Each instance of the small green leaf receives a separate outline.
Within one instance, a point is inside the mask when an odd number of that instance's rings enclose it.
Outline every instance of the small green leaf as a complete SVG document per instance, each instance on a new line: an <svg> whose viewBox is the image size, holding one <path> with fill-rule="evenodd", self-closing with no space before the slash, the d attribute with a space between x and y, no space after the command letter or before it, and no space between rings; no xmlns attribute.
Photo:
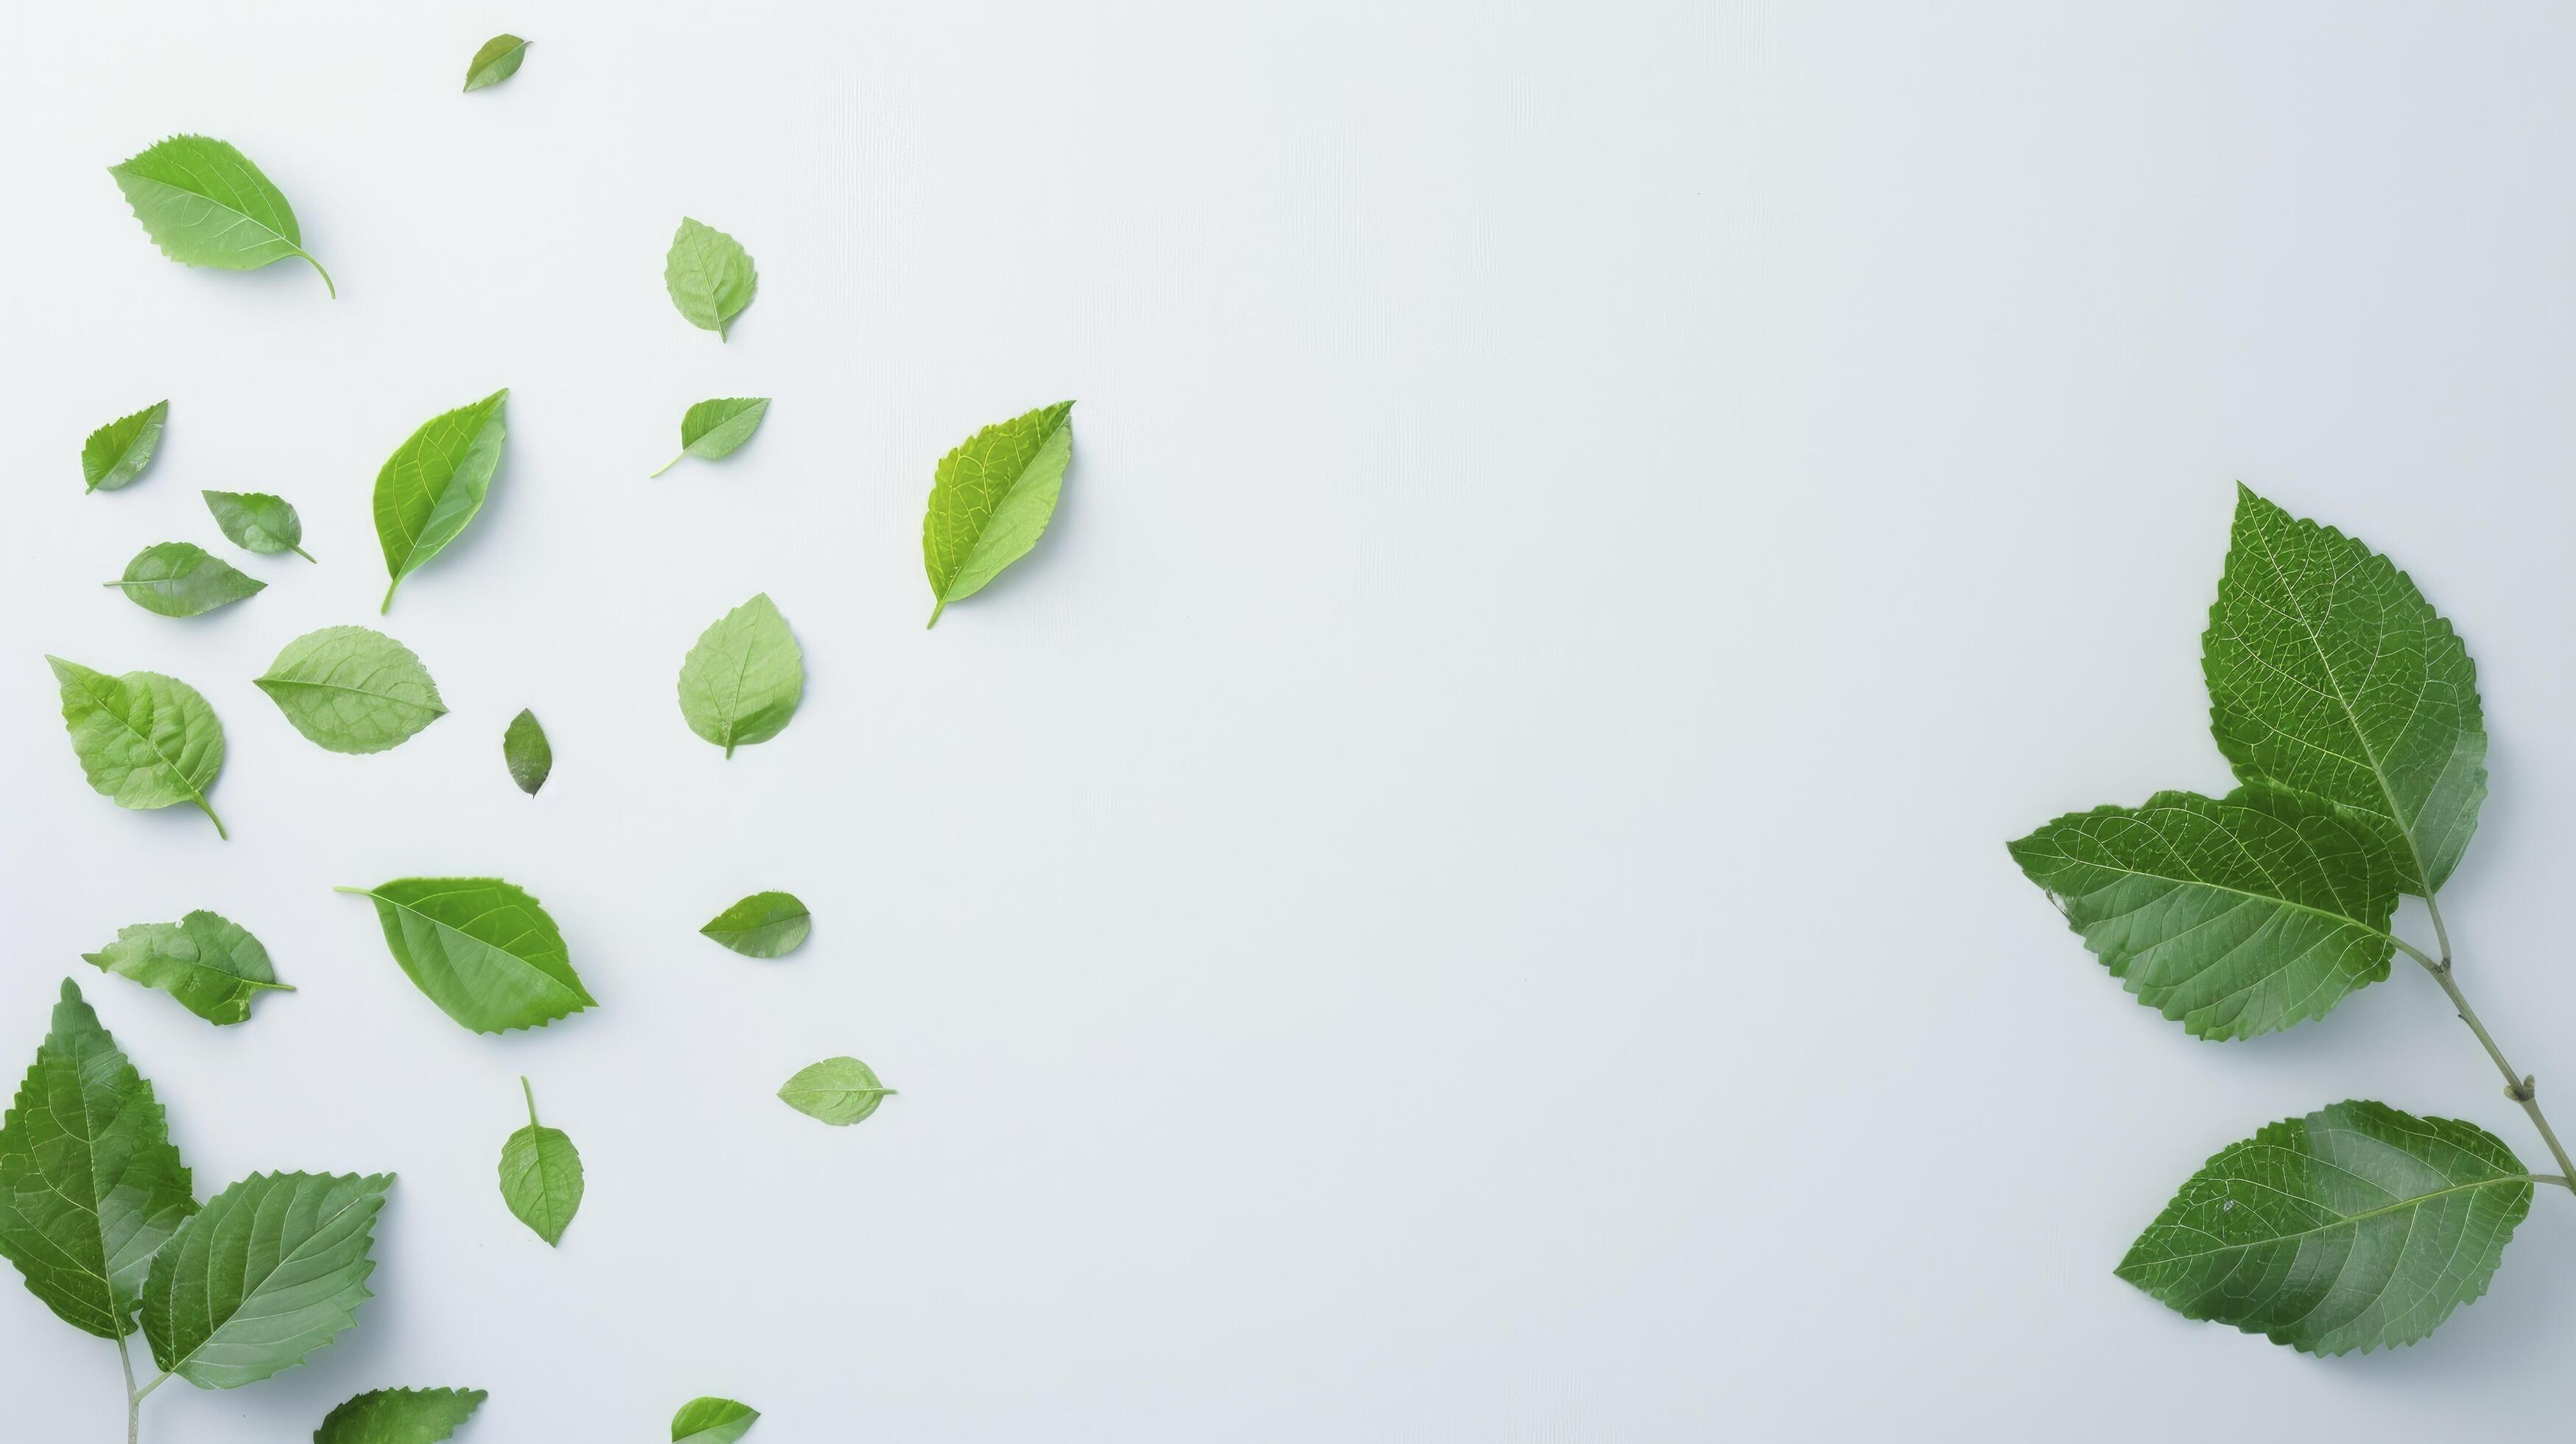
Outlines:
<svg viewBox="0 0 2576 1444"><path fill-rule="evenodd" d="M225 536L239 547L263 555L292 551L309 562L315 559L301 548L302 532L300 518L294 507L275 495L259 493L240 493L206 490L200 493Z"/></svg>
<svg viewBox="0 0 2576 1444"><path fill-rule="evenodd" d="M550 775L553 758L549 738L531 711L524 708L508 726L503 740L505 763L514 782L528 795L535 796Z"/></svg>
<svg viewBox="0 0 2576 1444"><path fill-rule="evenodd" d="M87 436L82 453L82 466L88 492L120 489L141 475L151 462L165 426L169 403L165 400L100 427Z"/></svg>
<svg viewBox="0 0 2576 1444"><path fill-rule="evenodd" d="M63 716L76 754L93 789L123 808L146 811L188 802L203 810L224 838L225 830L205 795L221 768L224 752L223 732L214 712L195 688L162 674L138 671L113 678L75 663L48 656L60 689Z"/></svg>
<svg viewBox="0 0 2576 1444"><path fill-rule="evenodd" d="M255 1174L224 1189L184 1224L152 1260L143 1295L143 1325L158 1367L202 1388L230 1388L264 1379L296 1365L355 1323L355 1309L372 1295L364 1283L374 1270L371 1229L393 1175Z"/></svg>
<svg viewBox="0 0 2576 1444"><path fill-rule="evenodd" d="M925 565L936 603L928 625L934 626L947 604L975 593L1035 545L1054 515L1072 446L1069 400L982 429L939 461L922 531Z"/></svg>
<svg viewBox="0 0 2576 1444"><path fill-rule="evenodd" d="M571 964L559 930L534 897L511 883L483 878L420 878L392 881L373 889L338 888L374 901L389 949L416 986L454 1020L474 1031L492 1033L539 1026L595 1005Z"/></svg>
<svg viewBox="0 0 2576 1444"><path fill-rule="evenodd" d="M713 460L727 455L746 442L759 427L770 404L770 398L733 398L705 400L690 407L684 415L682 431L683 451L651 475L656 478L685 456Z"/></svg>
<svg viewBox="0 0 2576 1444"><path fill-rule="evenodd" d="M702 934L747 957L771 959L789 954L804 943L810 932L810 913L804 904L791 893L768 891L745 897L701 928Z"/></svg>
<svg viewBox="0 0 2576 1444"><path fill-rule="evenodd" d="M884 1098L897 1092L884 1086L869 1066L855 1057L842 1056L826 1059L798 1071L779 1091L778 1096L793 1108L830 1125L849 1126L872 1116Z"/></svg>
<svg viewBox="0 0 2576 1444"><path fill-rule="evenodd" d="M276 980L267 951L250 933L216 913L197 909L178 922L127 926L103 951L83 955L85 960L105 971L166 992L198 1016L217 1025L238 1024L249 1018L251 1001L261 990L294 990Z"/></svg>
<svg viewBox="0 0 2576 1444"><path fill-rule="evenodd" d="M264 589L265 583L248 576L190 542L166 542L145 548L130 561L121 579L104 585L122 589L127 599L156 614L177 618L193 616L246 599Z"/></svg>
<svg viewBox="0 0 2576 1444"><path fill-rule="evenodd" d="M529 1126L514 1132L505 1144L499 1167L500 1187L506 1203L514 1215L551 1246L556 1246L578 1209L584 1192L584 1174L578 1151L564 1132L539 1125L532 1091L525 1077L521 1078L529 1115Z"/></svg>
<svg viewBox="0 0 2576 1444"><path fill-rule="evenodd" d="M291 256L303 258L321 275L334 298L337 290L321 263L302 248L300 229L288 201L245 155L224 141L181 134L164 140L109 170L147 234L168 258L193 266L252 271Z"/></svg>
<svg viewBox="0 0 2576 1444"><path fill-rule="evenodd" d="M331 1411L314 1434L314 1444L441 1444L478 1409L488 1396L484 1390L443 1388L425 1389L394 1388L374 1390L349 1399Z"/></svg>
<svg viewBox="0 0 2576 1444"><path fill-rule="evenodd" d="M147 1272L156 1251L196 1209L189 1172L168 1137L163 1108L70 980L65 980L45 1039L0 1128L0 1252L19 1269L30 1291L67 1323L101 1338L118 1338L133 1332Z"/></svg>
<svg viewBox="0 0 2576 1444"><path fill-rule="evenodd" d="M409 739L447 712L433 680L417 656L397 640L363 627L338 626L309 633L290 642L278 655L268 671L255 681L300 733L325 749L348 754L383 752Z"/></svg>
<svg viewBox="0 0 2576 1444"><path fill-rule="evenodd" d="M733 1444L744 1436L760 1416L758 1411L738 1402L710 1396L697 1399L684 1406L672 1419L672 1444Z"/></svg>
<svg viewBox="0 0 2576 1444"><path fill-rule="evenodd" d="M757 284L755 268L744 248L730 235L685 217L676 232L666 258L666 287L675 306L692 325L716 332L722 340L727 326L752 300Z"/></svg>
<svg viewBox="0 0 2576 1444"><path fill-rule="evenodd" d="M770 740L788 726L801 698L803 675L801 648L773 602L764 592L728 613L703 633L686 657L678 681L679 703L690 728L700 737L723 748L730 759L736 747Z"/></svg>
<svg viewBox="0 0 2576 1444"><path fill-rule="evenodd" d="M2458 1120L2413 1117L2374 1102L2351 1101L2272 1125L2210 1157L2131 1247L2117 1274L2189 1318L2222 1322L2310 1353L2333 1354L2411 1343L2428 1335L2457 1308L2483 1295L2515 1227L2527 1212L2534 1180L2504 1143L2482 1129Z"/></svg>
<svg viewBox="0 0 2576 1444"><path fill-rule="evenodd" d="M469 71L463 89L467 93L497 84L515 74L523 62L526 48L529 42L512 35L504 34L492 37L476 53L469 64Z"/></svg>
<svg viewBox="0 0 2576 1444"><path fill-rule="evenodd" d="M373 513L391 580L380 611L386 611L400 582L455 540L482 507L502 454L507 432L504 410L509 391L505 388L475 403L442 414L419 426L381 467L373 494Z"/></svg>

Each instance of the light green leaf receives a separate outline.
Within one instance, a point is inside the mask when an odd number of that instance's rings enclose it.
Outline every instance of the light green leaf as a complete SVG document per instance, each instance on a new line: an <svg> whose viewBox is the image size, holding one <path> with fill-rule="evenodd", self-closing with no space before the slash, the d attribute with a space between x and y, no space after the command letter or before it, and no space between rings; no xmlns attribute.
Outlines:
<svg viewBox="0 0 2576 1444"><path fill-rule="evenodd" d="M833 1126L849 1126L872 1116L884 1098L897 1092L884 1086L870 1067L854 1057L842 1056L826 1059L798 1071L779 1091L778 1097L799 1111Z"/></svg>
<svg viewBox="0 0 2576 1444"><path fill-rule="evenodd" d="M372 1225L394 1176L255 1174L224 1189L184 1224L153 1259L144 1290L142 1320L157 1366L201 1388L230 1388L264 1379L296 1365L355 1323L355 1309L373 1294L364 1285L376 1266L369 1255Z"/></svg>
<svg viewBox="0 0 2576 1444"><path fill-rule="evenodd" d="M922 531L925 565L936 603L928 625L934 626L947 604L975 593L1035 545L1054 515L1072 446L1069 400L982 429L939 461Z"/></svg>
<svg viewBox="0 0 2576 1444"><path fill-rule="evenodd" d="M93 789L125 808L145 811L188 802L205 812L223 838L227 834L205 795L220 770L225 748L220 722L201 695L185 683L158 673L136 671L114 678L75 663L48 656L60 689L63 716L76 754Z"/></svg>
<svg viewBox="0 0 2576 1444"><path fill-rule="evenodd" d="M539 1125L532 1089L523 1075L522 1082L529 1115L529 1126L514 1132L505 1144L499 1167L500 1189L511 1212L550 1245L555 1247L577 1211L584 1193L584 1175L579 1153L565 1132Z"/></svg>
<svg viewBox="0 0 2576 1444"><path fill-rule="evenodd" d="M109 170L138 219L165 256L188 265L252 271L290 256L306 259L322 277L334 298L337 290L321 263L302 248L300 229L288 201L245 155L224 141L181 134L164 140Z"/></svg>
<svg viewBox="0 0 2576 1444"><path fill-rule="evenodd" d="M314 1434L314 1444L441 1444L478 1409L488 1396L484 1390L443 1388L423 1389L377 1389L349 1399L331 1411Z"/></svg>
<svg viewBox="0 0 2576 1444"><path fill-rule="evenodd" d="M2398 863L2401 889L2429 897L2448 878L2468 844L2485 791L2485 737L2473 663L2450 623L2435 613L2408 577L2356 539L2289 514L2241 486L2229 554L2203 645L2216 741L2241 780L2276 782L2351 807L2377 829Z"/></svg>
<svg viewBox="0 0 2576 1444"><path fill-rule="evenodd" d="M697 1399L684 1406L673 1418L671 1437L675 1444L733 1444L744 1436L760 1416L758 1411L738 1402L709 1396Z"/></svg>
<svg viewBox="0 0 2576 1444"><path fill-rule="evenodd" d="M2411 1343L2428 1335L2457 1308L2482 1296L2531 1197L2533 1178L2500 1139L2467 1122L2411 1116L2375 1102L2347 1101L2306 1116L2274 1123L2213 1156L2137 1239L2116 1273L2189 1318L2222 1322L2310 1353L2333 1354Z"/></svg>
<svg viewBox="0 0 2576 1444"><path fill-rule="evenodd" d="M677 309L692 325L717 332L722 340L729 321L751 302L758 282L752 260L733 236L684 217L666 256L666 287Z"/></svg>
<svg viewBox="0 0 2576 1444"><path fill-rule="evenodd" d="M2395 945L2388 928L2398 896L2394 862L2370 830L2320 801L2272 787L2247 787L2220 801L2180 791L2158 794L2137 810L2111 806L2061 817L2009 847L2024 872L2057 902L2071 926L2131 992L2197 1037L2241 1039L2322 1015L2349 993L2385 977Z"/></svg>
<svg viewBox="0 0 2576 1444"><path fill-rule="evenodd" d="M121 579L104 585L122 589L127 598L147 610L166 617L190 617L243 600L264 589L265 583L248 576L190 542L166 542L145 548L130 561Z"/></svg>
<svg viewBox="0 0 2576 1444"><path fill-rule="evenodd" d="M392 881L373 889L337 888L374 900L390 952L419 988L454 1020L475 1031L493 1033L538 1026L595 1005L573 968L557 926L529 893L503 880L471 878L421 878Z"/></svg>
<svg viewBox="0 0 2576 1444"><path fill-rule="evenodd" d="M492 37L476 53L469 64L469 71L463 89L467 93L497 84L515 74L523 62L528 42L513 35L503 34Z"/></svg>
<svg viewBox="0 0 2576 1444"><path fill-rule="evenodd" d="M381 467L373 493L373 514L391 580L380 611L387 611L398 583L449 545L482 508L502 453L507 431L504 410L509 391L505 388L475 403L442 414L418 427Z"/></svg>
<svg viewBox="0 0 2576 1444"><path fill-rule="evenodd" d="M189 1172L168 1137L163 1107L67 978L45 1039L0 1128L0 1251L19 1269L32 1293L67 1323L101 1338L130 1335L149 1264L160 1247L196 1209Z"/></svg>
<svg viewBox="0 0 2576 1444"><path fill-rule="evenodd" d="M85 960L106 971L167 992L199 1017L219 1026L247 1021L253 996L264 990L294 990L276 980L266 949L249 932L211 911L196 910L177 923L129 925L102 952L83 954Z"/></svg>
<svg viewBox="0 0 2576 1444"><path fill-rule="evenodd" d="M786 728L801 699L803 676L801 648L774 604L763 592L708 627L685 658L678 682L679 702L689 726L701 738L723 747L729 759L737 746L768 741Z"/></svg>
<svg viewBox="0 0 2576 1444"><path fill-rule="evenodd" d="M549 739L531 711L524 708L507 727L503 741L505 763L515 783L528 795L535 796L550 775L553 758Z"/></svg>
<svg viewBox="0 0 2576 1444"><path fill-rule="evenodd" d="M303 736L330 751L362 755L387 750L409 739L447 712L433 680L417 656L397 640L360 626L337 626L305 634L283 648L265 674L254 680Z"/></svg>
<svg viewBox="0 0 2576 1444"><path fill-rule="evenodd" d="M200 493L225 536L233 543L255 553L263 555L291 551L310 562L315 559L300 546L302 535L300 517L293 506L275 495L259 493L240 493L206 490Z"/></svg>
<svg viewBox="0 0 2576 1444"><path fill-rule="evenodd" d="M685 456L711 460L726 456L748 440L760 425L770 404L770 398L734 398L705 400L690 407L684 415L682 431L683 452L650 475L656 478Z"/></svg>
<svg viewBox="0 0 2576 1444"><path fill-rule="evenodd" d="M793 894L769 890L743 898L700 929L703 935L744 956L769 959L789 954L805 942L810 932L810 912Z"/></svg>
<svg viewBox="0 0 2576 1444"><path fill-rule="evenodd" d="M165 426L169 405L167 399L96 429L86 439L81 456L87 492L120 489L141 475L151 462Z"/></svg>

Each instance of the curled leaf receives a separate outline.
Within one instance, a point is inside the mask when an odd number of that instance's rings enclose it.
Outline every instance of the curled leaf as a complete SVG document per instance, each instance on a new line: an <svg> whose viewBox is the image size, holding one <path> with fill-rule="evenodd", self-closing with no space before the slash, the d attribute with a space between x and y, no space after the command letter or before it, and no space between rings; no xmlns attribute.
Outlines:
<svg viewBox="0 0 2576 1444"><path fill-rule="evenodd" d="M277 981L266 949L246 930L210 910L195 910L177 923L131 925L120 930L115 940L99 952L82 955L100 969L166 992L202 1019L221 1026L247 1021L252 999L261 991L294 989Z"/></svg>

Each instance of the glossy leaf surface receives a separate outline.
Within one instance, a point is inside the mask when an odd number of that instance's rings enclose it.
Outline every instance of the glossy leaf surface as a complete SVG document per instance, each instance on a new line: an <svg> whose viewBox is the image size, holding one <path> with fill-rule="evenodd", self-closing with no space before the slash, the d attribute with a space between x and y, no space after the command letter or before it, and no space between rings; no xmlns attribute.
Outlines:
<svg viewBox="0 0 2576 1444"><path fill-rule="evenodd" d="M62 659L47 657L59 685L64 720L76 754L93 789L125 808L145 811L188 802L206 813L222 837L224 829L206 797L223 761L224 741L220 723L202 696L186 684L161 674L137 671L113 677Z"/></svg>
<svg viewBox="0 0 2576 1444"><path fill-rule="evenodd" d="M309 633L288 643L256 683L303 736L330 751L352 754L381 753L407 740L447 712L432 678L416 655L396 639L360 626L340 626Z"/></svg>
<svg viewBox="0 0 2576 1444"><path fill-rule="evenodd" d="M372 1295L364 1283L373 1272L372 1227L393 1177L257 1173L224 1189L183 1225L153 1260L145 1285L142 1318L157 1366L202 1388L229 1388L263 1379L296 1365L355 1323L355 1309Z"/></svg>
<svg viewBox="0 0 2576 1444"><path fill-rule="evenodd" d="M975 593L1034 546L1053 518L1072 447L1069 400L982 429L939 461L924 521L923 546L926 570L936 603L929 622L933 627L947 604Z"/></svg>
<svg viewBox="0 0 2576 1444"><path fill-rule="evenodd" d="M121 589L127 599L155 614L177 618L194 616L245 599L264 589L265 585L190 542L164 542L146 548L129 561L120 580L105 585Z"/></svg>
<svg viewBox="0 0 2576 1444"><path fill-rule="evenodd" d="M373 494L373 514L390 579L381 610L386 612L400 582L451 544L481 510L500 461L507 432L505 410L508 392L505 387L480 401L433 417L403 442L381 467Z"/></svg>
<svg viewBox="0 0 2576 1444"><path fill-rule="evenodd" d="M293 506L275 495L260 493L239 493L208 490L200 492L223 534L237 546L261 555L291 551L310 562L315 559L301 548L302 532L300 517Z"/></svg>
<svg viewBox="0 0 2576 1444"><path fill-rule="evenodd" d="M534 897L511 883L488 878L423 878L395 880L372 889L340 888L374 901L389 949L414 984L454 1020L475 1031L493 1033L538 1026L595 1005L572 966L559 930Z"/></svg>
<svg viewBox="0 0 2576 1444"><path fill-rule="evenodd" d="M247 1021L252 999L262 991L293 989L277 981L267 950L247 930L210 911L196 910L178 922L127 926L104 950L83 955L85 960L103 970L169 994L198 1016L220 1026Z"/></svg>

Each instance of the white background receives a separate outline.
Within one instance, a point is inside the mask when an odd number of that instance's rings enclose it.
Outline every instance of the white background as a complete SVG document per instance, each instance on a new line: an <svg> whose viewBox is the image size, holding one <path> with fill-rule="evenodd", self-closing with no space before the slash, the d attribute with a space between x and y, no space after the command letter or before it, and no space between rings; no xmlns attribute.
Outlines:
<svg viewBox="0 0 2576 1444"><path fill-rule="evenodd" d="M2063 810L2228 781L2206 733L2197 648L2238 478L2392 552L2470 639L2488 708L2495 794L2447 902L2465 985L2548 1100L2576 1109L2576 984L2557 911L2576 858L2570 230L2576 21L2552 7L1530 4L572 6L9 6L0 174L9 510L0 537L0 1070L31 1053L60 977L76 974L163 1098L202 1195L253 1169L399 1170L362 1323L302 1369L220 1396L174 1384L146 1404L146 1439L231 1444L298 1438L338 1399L389 1383L489 1388L471 1444L654 1439L696 1393L754 1402L762 1441L2161 1438L2279 1427L2359 1439L2556 1425L2576 1334L2576 1209L2539 1197L2490 1295L2416 1349L2322 1361L2175 1316L2109 1274L2129 1239L2205 1155L2263 1123L2351 1095L2474 1120L2539 1149L2427 979L2404 972L2288 1036L2201 1045L2126 997L2008 862L2002 843ZM380 624L425 657L453 713L393 753L344 758L302 741L248 680L306 629L378 621L372 475L416 423L506 384L510 439L491 505ZM452 872L511 877L544 899L602 1007L537 1033L468 1035L407 984L350 884ZM1058 524L1028 561L925 633L918 522L935 458L979 425L1070 396L1078 442ZM195 812L124 813L89 792L63 739L43 652L189 679L226 722L225 844ZM341 298L297 262L236 276L161 260L103 169L179 129L233 140L289 195ZM728 762L682 726L673 676L704 625L765 589L802 637L811 680L793 726ZM249 926L299 988L224 1031L78 961L117 930L197 906ZM0 1376L15 1438L107 1441L120 1421L113 1353L0 1290ZM588 1161L589 1197L558 1252L506 1214L493 1180L524 1072ZM192 622L150 616L95 584L157 540L197 540L272 583L252 601ZM683 213L741 237L761 280L728 345L681 322L662 293L662 251ZM736 959L693 931L741 893L779 886L815 906L814 941L780 963ZM903 1091L863 1127L824 1129L770 1096L797 1066L848 1051ZM196 491L273 489L300 505L319 566L224 547ZM167 395L168 437L144 481L84 497L75 458L89 428ZM693 400L776 397L747 449L649 481ZM556 776L532 802L505 778L499 734L528 705L554 736ZM460 96L466 58L504 28L536 42L515 80Z"/></svg>

